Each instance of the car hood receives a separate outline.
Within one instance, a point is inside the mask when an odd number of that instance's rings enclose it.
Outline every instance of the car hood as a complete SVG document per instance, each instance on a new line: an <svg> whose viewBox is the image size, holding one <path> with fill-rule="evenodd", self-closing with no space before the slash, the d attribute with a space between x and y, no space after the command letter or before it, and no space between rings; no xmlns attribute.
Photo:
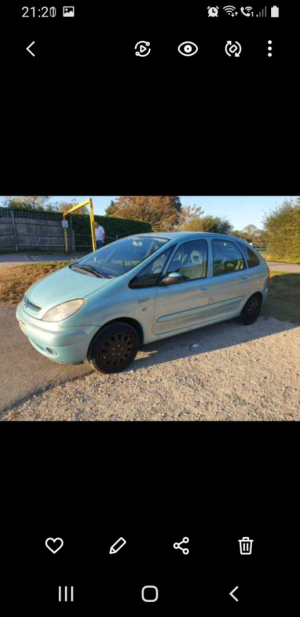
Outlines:
<svg viewBox="0 0 300 617"><path fill-rule="evenodd" d="M66 267L47 276L33 284L26 292L26 297L34 304L41 308L51 307L74 299L83 298L111 283L113 279L100 278L80 273Z"/></svg>

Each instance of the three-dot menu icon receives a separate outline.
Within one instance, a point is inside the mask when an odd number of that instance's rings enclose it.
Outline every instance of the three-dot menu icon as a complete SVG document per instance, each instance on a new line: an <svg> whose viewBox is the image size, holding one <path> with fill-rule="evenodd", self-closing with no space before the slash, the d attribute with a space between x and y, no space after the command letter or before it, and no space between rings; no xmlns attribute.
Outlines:
<svg viewBox="0 0 300 617"><path fill-rule="evenodd" d="M269 40L268 43L268 57L272 57L273 55L273 45L272 40Z"/></svg>

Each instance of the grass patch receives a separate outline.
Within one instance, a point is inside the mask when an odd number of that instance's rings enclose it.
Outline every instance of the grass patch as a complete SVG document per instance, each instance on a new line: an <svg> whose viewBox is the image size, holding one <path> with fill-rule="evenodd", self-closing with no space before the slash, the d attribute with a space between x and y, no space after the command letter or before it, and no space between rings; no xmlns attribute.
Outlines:
<svg viewBox="0 0 300 617"><path fill-rule="evenodd" d="M12 305L19 303L27 289L35 282L49 274L50 274L64 267L70 262L61 261L59 262L51 262L27 264L6 268L0 271L0 303L4 303Z"/></svg>
<svg viewBox="0 0 300 617"><path fill-rule="evenodd" d="M273 255L272 255L259 251L264 259L267 261L282 263L294 264L299 265L300 263L300 262L292 258L279 258Z"/></svg>
<svg viewBox="0 0 300 617"><path fill-rule="evenodd" d="M262 315L272 317L284 321L300 325L300 274L296 273L279 271L270 271L270 278L268 298L262 309Z"/></svg>

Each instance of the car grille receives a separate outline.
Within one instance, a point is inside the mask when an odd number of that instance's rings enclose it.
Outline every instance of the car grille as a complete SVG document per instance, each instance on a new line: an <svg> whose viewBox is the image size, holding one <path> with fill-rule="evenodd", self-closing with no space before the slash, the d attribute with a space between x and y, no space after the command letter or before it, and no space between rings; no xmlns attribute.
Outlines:
<svg viewBox="0 0 300 617"><path fill-rule="evenodd" d="M41 309L41 307L30 301L28 297L25 294L24 297L24 302L25 308L30 309L36 311L40 311Z"/></svg>

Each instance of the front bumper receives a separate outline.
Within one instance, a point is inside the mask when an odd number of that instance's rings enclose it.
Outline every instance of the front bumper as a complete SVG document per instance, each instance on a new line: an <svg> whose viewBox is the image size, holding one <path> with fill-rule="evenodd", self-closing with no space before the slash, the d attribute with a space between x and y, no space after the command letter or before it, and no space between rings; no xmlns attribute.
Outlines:
<svg viewBox="0 0 300 617"><path fill-rule="evenodd" d="M30 316L26 313L23 306L23 301L17 306L16 316L22 331L25 333L33 347L43 355L55 362L62 363L75 364L84 362L87 357L87 353L90 342L98 328L94 326L86 326L83 328L77 328L69 327L62 328L56 323L46 323Z"/></svg>

